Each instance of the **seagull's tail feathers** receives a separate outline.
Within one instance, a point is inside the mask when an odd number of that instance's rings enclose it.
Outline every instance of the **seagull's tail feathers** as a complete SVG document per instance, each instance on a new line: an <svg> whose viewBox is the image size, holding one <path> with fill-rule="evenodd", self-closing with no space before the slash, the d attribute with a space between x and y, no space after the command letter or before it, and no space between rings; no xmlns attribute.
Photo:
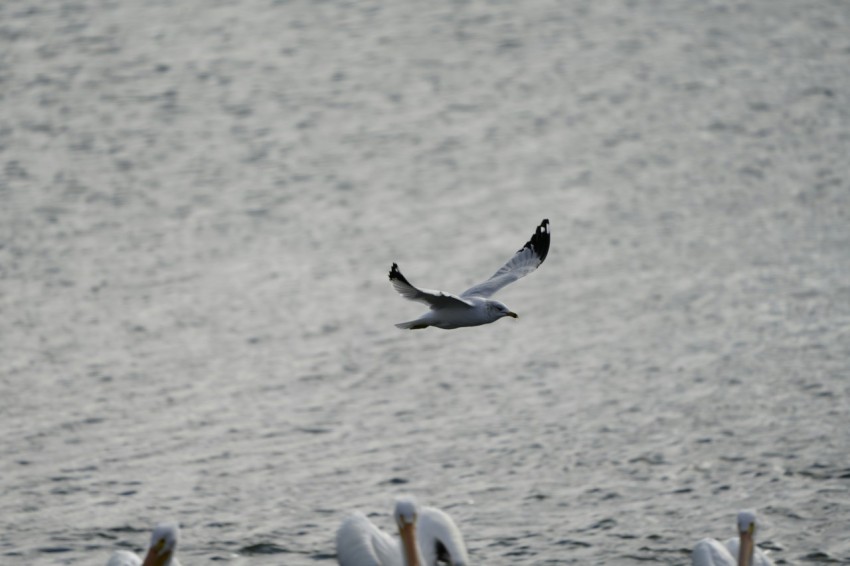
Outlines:
<svg viewBox="0 0 850 566"><path fill-rule="evenodd" d="M417 320L409 321L396 324L394 325L401 329L407 329L414 330L427 328L430 325L418 319Z"/></svg>

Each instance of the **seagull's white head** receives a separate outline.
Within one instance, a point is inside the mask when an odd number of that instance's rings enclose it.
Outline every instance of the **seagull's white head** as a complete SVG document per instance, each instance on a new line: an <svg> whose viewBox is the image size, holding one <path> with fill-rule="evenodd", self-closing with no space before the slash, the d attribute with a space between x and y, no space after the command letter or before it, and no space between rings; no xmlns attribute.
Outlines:
<svg viewBox="0 0 850 566"><path fill-rule="evenodd" d="M518 318L518 315L510 310L505 304L495 300L489 300L487 304L490 311L495 315L495 319L506 317Z"/></svg>
<svg viewBox="0 0 850 566"><path fill-rule="evenodd" d="M737 521L740 540L739 543L739 553L738 562L739 566L750 566L752 559L754 548L754 536L757 524L755 512L751 510L743 510L738 513Z"/></svg>
<svg viewBox="0 0 850 566"><path fill-rule="evenodd" d="M151 538L151 544L142 566L164 566L170 564L176 548L179 537L179 527L175 524L159 524L154 529Z"/></svg>

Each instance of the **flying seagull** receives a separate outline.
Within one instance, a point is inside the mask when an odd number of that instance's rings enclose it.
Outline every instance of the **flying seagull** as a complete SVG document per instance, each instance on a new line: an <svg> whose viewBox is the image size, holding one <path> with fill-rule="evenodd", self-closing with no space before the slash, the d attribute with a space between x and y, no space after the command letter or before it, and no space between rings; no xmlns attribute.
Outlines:
<svg viewBox="0 0 850 566"><path fill-rule="evenodd" d="M393 263L388 277L396 291L405 298L427 304L431 309L415 320L396 324L400 329L422 329L432 326L444 329L483 325L507 316L518 318L506 305L490 297L500 289L534 271L540 266L547 256L550 244L550 232L548 219L544 219L536 229L529 241L506 263L486 281L477 284L458 295L435 290L421 289L414 286L403 276L396 263Z"/></svg>

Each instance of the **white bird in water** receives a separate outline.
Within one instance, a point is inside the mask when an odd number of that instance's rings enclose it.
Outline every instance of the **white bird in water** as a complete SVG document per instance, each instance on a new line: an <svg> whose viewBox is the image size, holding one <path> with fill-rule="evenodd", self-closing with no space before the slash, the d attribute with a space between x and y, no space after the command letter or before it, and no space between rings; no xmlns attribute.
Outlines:
<svg viewBox="0 0 850 566"><path fill-rule="evenodd" d="M731 538L721 544L718 540L706 538L698 542L692 551L692 566L774 566L773 562L765 555L763 551L755 546L756 516L754 512L746 510L738 513L737 521L739 534L739 538Z"/></svg>
<svg viewBox="0 0 850 566"><path fill-rule="evenodd" d="M451 518L439 509L428 507L420 508L412 497L396 498L394 517L399 530L401 543L374 525L361 512L354 513L343 521L336 533L336 548L338 563L342 566L437 566L439 561L455 566L465 566L469 564L468 554L460 532Z"/></svg>
<svg viewBox="0 0 850 566"><path fill-rule="evenodd" d="M175 524L160 524L155 527L151 536L151 543L144 560L132 552L122 550L114 552L105 566L180 566L179 562L174 556L179 536L179 527Z"/></svg>
<svg viewBox="0 0 850 566"><path fill-rule="evenodd" d="M550 244L550 232L548 219L544 219L530 239L512 258L487 280L472 287L458 295L435 290L420 289L412 285L401 273L395 262L389 273L389 278L396 291L407 299L424 303L430 306L430 310L415 320L396 324L399 329L422 329L432 326L444 329L450 329L491 323L503 317L519 317L504 304L489 298L500 289L534 271L540 266L547 256Z"/></svg>

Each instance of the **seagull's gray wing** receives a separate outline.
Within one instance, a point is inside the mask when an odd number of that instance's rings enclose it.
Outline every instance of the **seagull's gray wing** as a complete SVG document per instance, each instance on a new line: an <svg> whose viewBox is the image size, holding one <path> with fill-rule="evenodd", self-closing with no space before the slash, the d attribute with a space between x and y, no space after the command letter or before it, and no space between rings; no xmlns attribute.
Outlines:
<svg viewBox="0 0 850 566"><path fill-rule="evenodd" d="M537 269L545 259L548 253L550 244L550 232L548 219L544 219L530 239L521 249L516 252L512 258L487 280L468 289L460 294L460 298L477 297L489 297L505 286L521 278Z"/></svg>
<svg viewBox="0 0 850 566"><path fill-rule="evenodd" d="M424 303L428 305L432 308L459 307L472 308L473 304L458 296L440 291L416 288L404 277L398 268L397 264L393 263L392 267L389 273L389 278L393 286L397 292L407 299Z"/></svg>

